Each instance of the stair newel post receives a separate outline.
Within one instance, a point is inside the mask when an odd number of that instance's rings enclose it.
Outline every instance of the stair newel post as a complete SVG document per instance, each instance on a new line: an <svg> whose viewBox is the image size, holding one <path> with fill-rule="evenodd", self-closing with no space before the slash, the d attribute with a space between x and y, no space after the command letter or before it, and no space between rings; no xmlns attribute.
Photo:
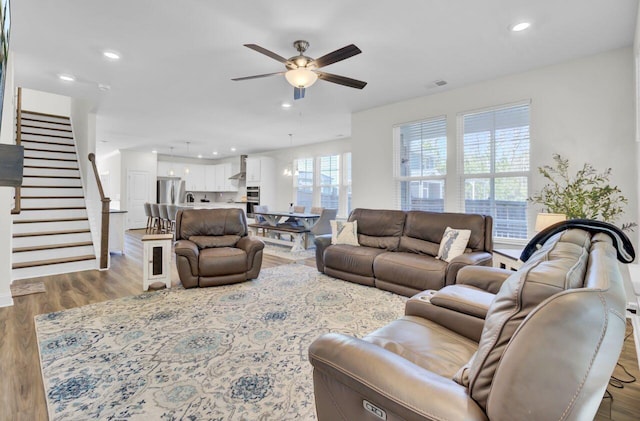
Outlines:
<svg viewBox="0 0 640 421"><path fill-rule="evenodd" d="M16 145L21 145L22 123L22 88L18 86L17 90L16 113ZM15 192L14 196L15 198L15 202L14 207L11 212L13 214L20 214L21 210L21 187L15 187Z"/></svg>
<svg viewBox="0 0 640 421"><path fill-rule="evenodd" d="M88 158L91 163L99 192L102 205L101 214L102 215L101 222L101 235L100 268L105 270L108 266L109 248L109 229L110 207L110 198L106 197L105 196L104 192L95 161L95 153L89 153Z"/></svg>

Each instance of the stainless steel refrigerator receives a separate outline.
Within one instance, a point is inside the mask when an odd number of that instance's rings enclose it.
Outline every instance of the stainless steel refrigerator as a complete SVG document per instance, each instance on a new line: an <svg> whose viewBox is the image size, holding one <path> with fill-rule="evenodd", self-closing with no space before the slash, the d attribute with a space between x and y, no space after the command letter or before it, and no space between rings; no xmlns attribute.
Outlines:
<svg viewBox="0 0 640 421"><path fill-rule="evenodd" d="M186 194L185 185L185 181L180 179L179 177L157 177L157 203L175 204L184 203Z"/></svg>

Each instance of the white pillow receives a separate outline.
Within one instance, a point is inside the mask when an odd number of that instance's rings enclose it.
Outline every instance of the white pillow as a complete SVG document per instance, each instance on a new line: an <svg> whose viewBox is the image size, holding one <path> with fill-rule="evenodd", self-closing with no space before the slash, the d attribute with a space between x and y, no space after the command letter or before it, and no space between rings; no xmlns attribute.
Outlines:
<svg viewBox="0 0 640 421"><path fill-rule="evenodd" d="M441 241L438 254L436 258L449 262L456 257L463 254L467 246L472 230L454 229L447 227Z"/></svg>
<svg viewBox="0 0 640 421"><path fill-rule="evenodd" d="M331 244L345 244L355 246L359 246L357 232L357 221L349 222L332 220L330 221L331 227L332 239Z"/></svg>

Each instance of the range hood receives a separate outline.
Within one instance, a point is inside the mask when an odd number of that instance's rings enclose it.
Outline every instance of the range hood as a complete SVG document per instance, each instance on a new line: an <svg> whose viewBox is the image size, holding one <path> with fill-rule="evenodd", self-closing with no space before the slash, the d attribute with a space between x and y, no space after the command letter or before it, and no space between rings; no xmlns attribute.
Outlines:
<svg viewBox="0 0 640 421"><path fill-rule="evenodd" d="M240 172L229 177L229 179L238 180L244 180L246 177L246 163L247 155L241 155L240 158Z"/></svg>

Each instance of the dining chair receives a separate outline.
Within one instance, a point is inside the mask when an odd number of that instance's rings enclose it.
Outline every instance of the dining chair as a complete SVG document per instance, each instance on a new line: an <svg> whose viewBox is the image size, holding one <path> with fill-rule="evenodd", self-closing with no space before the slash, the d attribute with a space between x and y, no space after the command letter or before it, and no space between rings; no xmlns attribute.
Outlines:
<svg viewBox="0 0 640 421"><path fill-rule="evenodd" d="M315 214L320 215L322 214L323 207L311 207L310 212L311 214Z"/></svg>

